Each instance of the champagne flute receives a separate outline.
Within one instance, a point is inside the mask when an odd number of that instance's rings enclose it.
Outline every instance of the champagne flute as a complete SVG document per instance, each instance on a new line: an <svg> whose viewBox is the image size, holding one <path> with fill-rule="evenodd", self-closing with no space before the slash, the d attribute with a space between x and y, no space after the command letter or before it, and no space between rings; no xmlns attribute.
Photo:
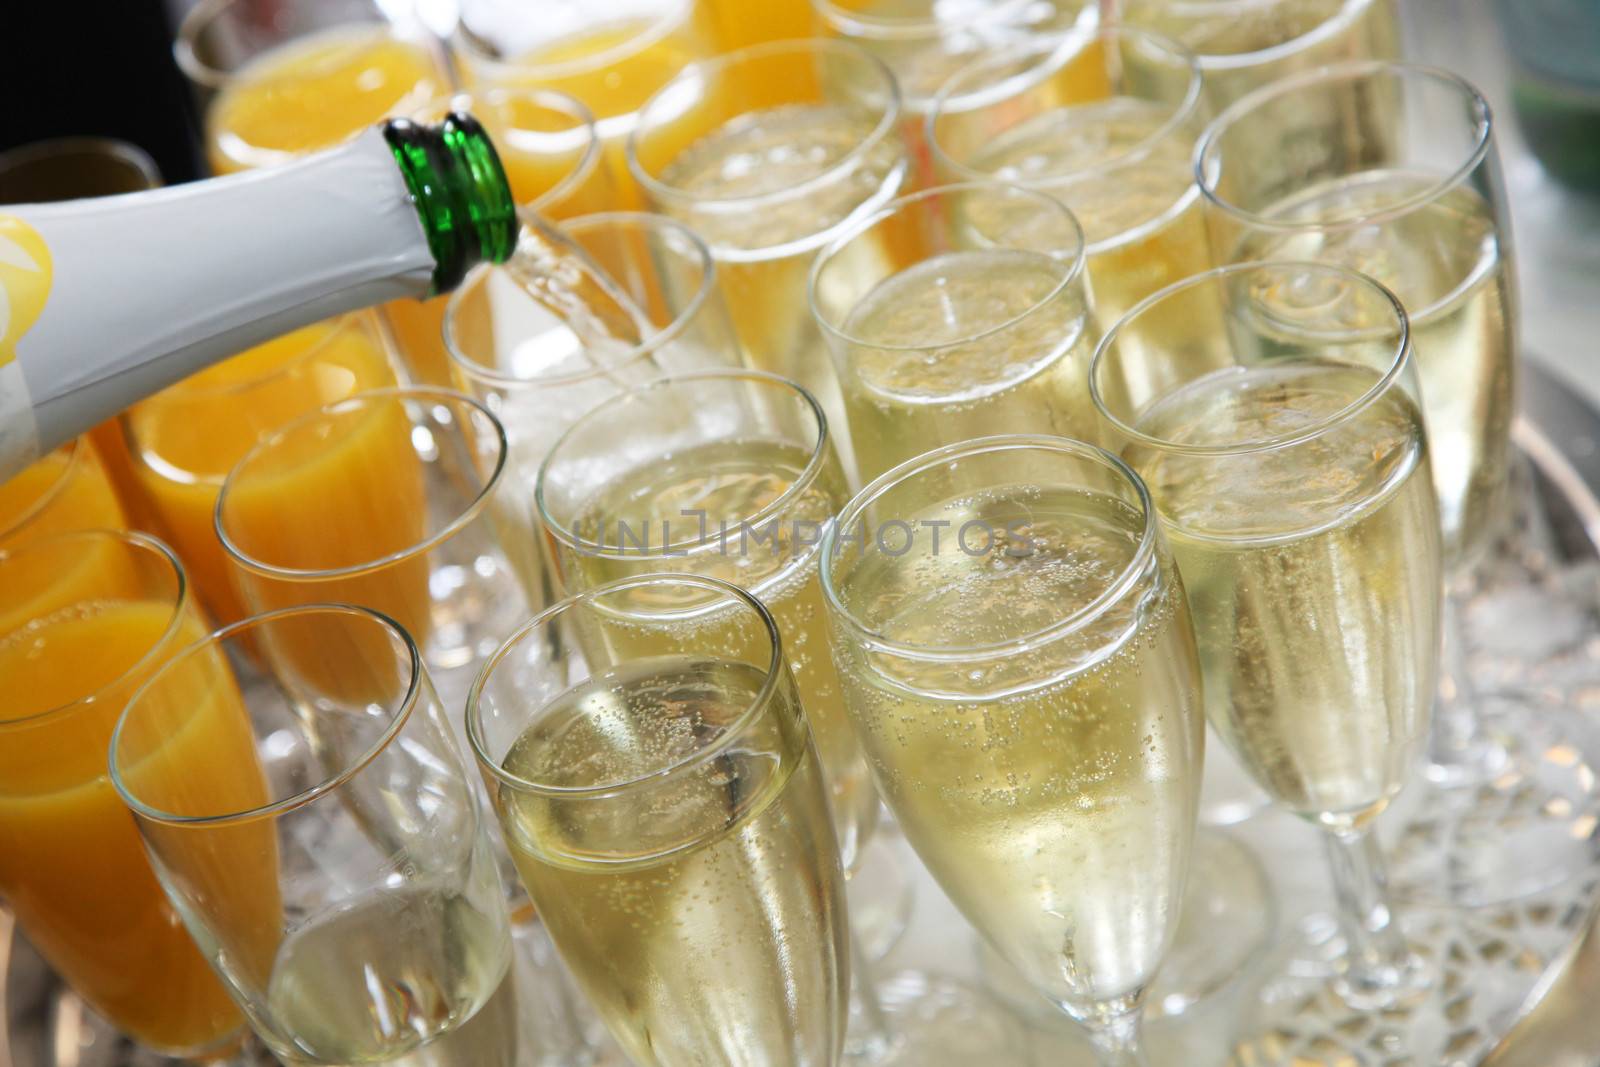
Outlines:
<svg viewBox="0 0 1600 1067"><path fill-rule="evenodd" d="M1305 74L1250 94L1222 113L1203 136L1195 161L1218 262L1288 258L1339 264L1365 272L1391 289L1404 304L1411 326L1441 514L1447 586L1443 667L1426 778L1410 798L1415 814L1399 833L1397 877L1408 895L1469 905L1511 900L1559 883L1590 864L1590 833L1600 802L1585 760L1566 753L1600 754L1600 737L1525 700L1488 701L1475 693L1462 621L1473 600L1475 568L1488 556L1506 523L1517 361L1517 298L1509 221L1489 104L1470 84L1442 70L1396 64L1360 62ZM1499 816L1508 806L1529 813L1512 825Z"/></svg>
<svg viewBox="0 0 1600 1067"><path fill-rule="evenodd" d="M360 1063L412 1067L517 1067L528 1062L520 1030L506 898L467 763L410 635L382 614L344 605L314 605L254 616L191 644L150 677L126 706L110 744L111 776L175 908L263 1042L290 1067ZM270 673L242 687L230 665L266 648ZM337 691L320 683L337 677Z"/></svg>
<svg viewBox="0 0 1600 1067"><path fill-rule="evenodd" d="M1051 194L1068 206L1084 228L1089 281L1099 322L1108 326L1140 300L1168 284L1212 266L1191 159L1205 114L1199 61L1183 46L1143 30L1115 26L1030 40L991 52L958 71L941 87L927 118L927 141L939 176L950 181L999 180Z"/></svg>
<svg viewBox="0 0 1600 1067"><path fill-rule="evenodd" d="M743 358L717 284L716 265L704 242L688 228L668 218L640 213L608 213L567 220L562 229L585 257L560 264L563 279L567 270L602 272L642 317L638 338L598 336L585 306L568 298L589 285L531 293L514 273L495 267L472 272L450 298L444 318L443 337L457 386L479 400L502 422L510 448L503 488L510 509L536 523L533 493L539 468L554 443L581 414L611 396L669 373L738 366ZM526 540L522 549L538 559L542 580L529 607L537 611L559 599L559 582L541 536Z"/></svg>
<svg viewBox="0 0 1600 1067"><path fill-rule="evenodd" d="M843 1040L848 976L843 882L821 768L775 621L761 603L731 584L697 575L648 574L598 586L548 609L508 639L476 679L467 705L468 733L519 870L559 950L624 1050L639 1067L684 1067L712 1063L835 1067ZM640 658L632 629L657 627L672 619L671 637ZM702 622L738 613L736 647L727 626Z"/></svg>
<svg viewBox="0 0 1600 1067"><path fill-rule="evenodd" d="M1097 23L1097 3L1062 0L810 0L821 35L852 43L886 64L898 84L904 110L904 136L912 151L913 168L912 189L933 184L933 168L924 139L924 120L933 108L940 87L958 70L985 53L1038 36L1053 36L1074 27L1089 28Z"/></svg>
<svg viewBox="0 0 1600 1067"><path fill-rule="evenodd" d="M1388 893L1373 823L1402 789L1426 740L1437 659L1441 573L1439 522L1407 317L1393 294L1362 274L1328 264L1264 263L1220 268L1174 285L1143 302L1108 332L1096 353L1090 386L1129 463L1146 481L1182 571L1200 650L1208 716L1224 740L1274 801L1322 830L1345 939L1334 964L1333 990L1353 1009L1384 1012L1416 998L1432 981L1428 966L1407 941ZM1420 1057L1430 1018L1406 1015L1407 1049Z"/></svg>
<svg viewBox="0 0 1600 1067"><path fill-rule="evenodd" d="M113 138L72 136L36 141L0 153L0 205L56 202L144 191L162 186L162 176L154 160L141 147ZM149 512L139 494L131 457L117 419L103 421L87 434L103 474L101 479L81 471L64 495L85 503L101 495L98 491L84 492L85 484L107 478L126 521L73 521L54 527L60 530L109 527L151 530ZM6 489L0 491L0 544L8 540L13 520L5 512L19 505ZM41 510L35 523L51 523L64 513L56 504ZM83 457L87 466L88 449L80 447L77 453ZM36 463L47 468L60 459Z"/></svg>
<svg viewBox="0 0 1600 1067"><path fill-rule="evenodd" d="M442 48L416 19L401 17L401 9L372 0L292 0L267 7L244 0L203 0L187 10L173 52L204 104L206 152L213 173L222 174L288 162L303 154L331 147L390 117L406 115L445 92L451 86Z"/></svg>
<svg viewBox="0 0 1600 1067"><path fill-rule="evenodd" d="M1185 45L1198 56L1211 109L1217 111L1250 92L1276 80L1349 60L1398 59L1402 50L1397 0L1108 0L1114 17L1126 24L1159 32Z"/></svg>
<svg viewBox="0 0 1600 1067"><path fill-rule="evenodd" d="M1084 229L1087 272L1099 332L1152 292L1213 266L1191 160L1205 110L1199 62L1185 47L1152 33L1120 25L1025 41L993 51L963 68L942 87L927 121L929 147L940 175L955 180L1000 180L1048 194L1067 204ZM1239 974L1271 938L1273 900L1259 863L1242 843L1217 832L1200 836L1188 888L1178 943L1151 998L1151 1014L1179 1014ZM1200 821L1207 826L1237 823L1261 810L1268 801L1226 751L1213 745L1207 760ZM1004 988L1017 984L1001 968L992 968L993 979Z"/></svg>
<svg viewBox="0 0 1600 1067"><path fill-rule="evenodd" d="M612 199L612 178L602 159L601 145L592 115L581 102L563 93L545 89L488 88L475 94L457 93L431 102L414 113L417 121L436 122L452 110L474 114L493 139L515 200L524 214L554 222L607 209ZM439 295L426 300L404 299L387 303L381 312L393 332L398 352L414 382L447 387L455 385L442 329L450 295Z"/></svg>
<svg viewBox="0 0 1600 1067"><path fill-rule="evenodd" d="M211 1061L236 1046L244 1020L167 901L108 778L104 755L120 710L145 677L209 629L180 563L167 547L143 534L79 531L50 536L0 552L0 812L0 893L23 931L83 1000L143 1047L171 1056ZM264 897L241 908L270 916L273 903ZM241 872L260 871L241 860Z"/></svg>
<svg viewBox="0 0 1600 1067"><path fill-rule="evenodd" d="M854 452L833 368L806 304L806 276L817 251L850 225L853 218L901 194L908 180L910 164L900 126L902 101L893 76L882 63L850 43L816 38L754 46L686 69L646 104L628 146L629 165L653 209L684 222L705 238L716 259L720 285L749 365L795 380L819 399L828 415L848 478L856 478Z"/></svg>
<svg viewBox="0 0 1600 1067"><path fill-rule="evenodd" d="M317 602L343 602L378 609L405 627L431 670L439 674L452 704L463 695L478 664L526 614L531 590L538 579L523 547L532 541L531 522L509 506L501 491L509 450L501 424L483 405L459 393L421 386L369 391L312 412L269 433L236 464L224 482L214 511L215 534L231 562L241 597L253 613ZM286 659L304 658L306 671L318 670L325 657L315 648L281 651ZM320 682L330 692L341 692L342 682L332 676ZM312 634L317 627L307 622L282 634Z"/></svg>
<svg viewBox="0 0 1600 1067"><path fill-rule="evenodd" d="M874 479L895 465L939 445L1010 430L1093 437L1098 427L1086 390L1087 366L1093 343L1083 234L1074 215L1054 197L1010 185L987 182L942 186L905 197L858 216L814 259L809 286L810 309L832 351L862 478Z"/></svg>
<svg viewBox="0 0 1600 1067"><path fill-rule="evenodd" d="M1203 748L1199 668L1182 587L1144 486L1121 461L1093 446L1054 437L998 436L936 449L885 474L852 500L823 541L822 569L832 642L851 715L883 793L908 839L957 907L1037 990L1085 1027L1106 1065L1144 1064L1139 1022L1144 996L1173 938L1196 818Z"/></svg>
<svg viewBox="0 0 1600 1067"><path fill-rule="evenodd" d="M866 861L880 806L862 752L845 712L838 673L828 652L818 564L821 538L849 497L828 426L817 400L794 382L757 371L722 371L669 377L615 397L590 411L557 443L541 469L537 493L541 521L555 546L564 585L574 593L622 576L662 571L690 572L732 581L760 599L777 621L827 781L843 868L850 887L855 1029L848 1049L853 1064L958 1062L1003 1052L1019 1028L979 992L942 976L905 973L879 983L872 974L872 961L886 954L905 927L910 885L892 860ZM654 628L640 624L612 642L642 659L675 639L671 619ZM738 611L698 624L728 649L756 639Z"/></svg>

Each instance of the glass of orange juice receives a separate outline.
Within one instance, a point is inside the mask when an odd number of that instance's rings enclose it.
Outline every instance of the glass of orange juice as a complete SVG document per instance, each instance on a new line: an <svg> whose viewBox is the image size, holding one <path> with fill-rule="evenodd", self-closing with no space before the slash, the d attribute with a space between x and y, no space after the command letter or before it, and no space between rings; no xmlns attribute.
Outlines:
<svg viewBox="0 0 1600 1067"><path fill-rule="evenodd" d="M30 939L83 998L136 1041L169 1055L196 1056L225 1049L235 1041L243 1018L182 926L163 892L107 775L106 754L118 714L137 688L157 667L209 630L178 561L164 545L142 534L91 531L59 534L0 554L0 762L0 891ZM228 756L226 722L200 736L173 736L173 747L201 766ZM273 918L278 906L268 880L241 904L242 914ZM221 795L263 801L236 765ZM244 855L227 854L239 878L257 882L270 873Z"/></svg>
<svg viewBox="0 0 1600 1067"><path fill-rule="evenodd" d="M166 538L176 547L213 617L225 623L240 619L246 613L234 590L226 558L215 536L212 518L221 484L229 469L254 445L260 435L306 412L364 390L395 384L395 374L372 313L360 313L307 326L240 354L195 375L130 408L121 418L141 489Z"/></svg>
<svg viewBox="0 0 1600 1067"><path fill-rule="evenodd" d="M265 1044L289 1064L444 1063L507 1067L534 1061L520 1055L520 1034L505 893L463 754L410 635L392 620L362 608L324 605L261 615L218 631L167 661L129 701L110 743L111 771L128 836L142 839L177 909ZM295 649L296 660L249 682L229 669L256 649ZM337 678L337 691L319 684Z"/></svg>
<svg viewBox="0 0 1600 1067"><path fill-rule="evenodd" d="M268 4L243 0L200 0L181 23L174 51L180 66L195 85L204 102L206 150L213 171L222 174L286 162L302 154L331 147L388 118L407 114L449 91L450 81L442 45L419 23L402 21L398 11L410 5L377 4L374 0L289 0Z"/></svg>
<svg viewBox="0 0 1600 1067"><path fill-rule="evenodd" d="M453 44L464 79L475 92L492 87L540 87L560 90L581 101L593 114L617 188L613 208L630 209L641 205L640 195L630 180L624 158L624 143L646 101L685 66L715 53L716 35L711 11L692 0L550 0L535 6L520 0L465 0Z"/></svg>
<svg viewBox="0 0 1600 1067"><path fill-rule="evenodd" d="M404 626L443 685L466 689L468 671L529 613L525 586L533 556L531 519L515 513L500 493L507 462L507 442L499 420L482 404L462 394L434 388L410 387L369 391L314 411L268 434L235 465L222 486L215 513L216 535L229 557L244 602L255 612L318 602L351 603L375 609ZM281 669L308 672L322 661L320 647L276 649ZM346 692L340 676L316 679L329 692ZM307 622L293 632L310 634L316 628Z"/></svg>
<svg viewBox="0 0 1600 1067"><path fill-rule="evenodd" d="M90 529L119 529L125 525L125 515L100 458L87 435L49 453L7 481L0 482L0 549L13 548L51 533Z"/></svg>
<svg viewBox="0 0 1600 1067"><path fill-rule="evenodd" d="M484 89L475 94L461 93L431 103L415 116L423 121L437 121L446 110L465 110L475 115L492 136L518 204L546 219L559 220L606 209L612 199L613 179L604 162L593 118L586 106L569 95L552 90L508 87ZM448 296L440 296L427 300L395 300L383 308L403 360L414 382L446 386L453 384L441 333Z"/></svg>
<svg viewBox="0 0 1600 1067"><path fill-rule="evenodd" d="M141 148L118 139L73 135L30 143L0 153L0 204L53 202L142 191L159 187L163 180L155 161ZM140 529L149 528L149 518L143 507L132 472L132 465L116 420L110 418L88 433L117 497L125 520ZM89 522L78 526L122 526L120 522ZM5 528L4 504L0 504L0 531ZM6 541L5 532L0 533L0 545Z"/></svg>

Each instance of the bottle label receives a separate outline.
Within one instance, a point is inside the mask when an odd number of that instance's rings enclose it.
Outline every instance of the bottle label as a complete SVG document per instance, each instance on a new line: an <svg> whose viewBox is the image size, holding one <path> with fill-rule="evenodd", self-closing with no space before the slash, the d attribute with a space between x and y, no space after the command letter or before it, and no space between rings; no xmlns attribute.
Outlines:
<svg viewBox="0 0 1600 1067"><path fill-rule="evenodd" d="M21 219L11 215L0 215L0 468L9 468L19 461L31 461L38 452L37 429L32 412L32 404L17 356L17 347L23 335L39 320L49 296L53 279L52 258L48 247L37 231Z"/></svg>

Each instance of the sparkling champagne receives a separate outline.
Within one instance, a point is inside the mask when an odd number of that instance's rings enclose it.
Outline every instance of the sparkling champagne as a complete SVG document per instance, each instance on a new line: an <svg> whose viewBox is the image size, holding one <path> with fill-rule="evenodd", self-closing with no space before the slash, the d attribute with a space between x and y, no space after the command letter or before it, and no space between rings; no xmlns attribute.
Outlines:
<svg viewBox="0 0 1600 1067"><path fill-rule="evenodd" d="M903 143L896 136L873 137L879 118L862 110L823 104L795 104L744 114L687 146L663 171L661 180L701 202L688 208L662 203L659 209L684 221L705 239L717 261L722 291L740 341L752 365L798 381L820 399L831 420L844 429L832 365L807 303L807 278L815 252L841 232L847 220L865 205L886 203L901 192L907 180L908 162ZM787 192L809 182L818 182L808 195L764 207L757 198ZM865 143L867 148L844 179L817 180L846 162Z"/></svg>
<svg viewBox="0 0 1600 1067"><path fill-rule="evenodd" d="M1182 571L1201 652L1207 709L1212 722L1248 770L1278 802L1303 816L1357 822L1377 813L1398 792L1426 736L1438 632L1440 589L1437 513L1420 413L1393 387L1345 422L1293 445L1219 457L1133 447L1127 458L1148 482ZM1308 430L1344 410L1378 382L1376 371L1333 363L1267 365L1205 375L1153 405L1137 426L1146 435L1190 447L1262 440Z"/></svg>
<svg viewBox="0 0 1600 1067"><path fill-rule="evenodd" d="M837 1061L847 975L841 876L816 756L801 718L792 706L744 730L739 721L761 696L765 672L734 661L679 655L632 662L581 683L552 702L507 753L502 767L512 775L551 786L636 782L602 799L560 797L497 787L497 800L513 859L559 950L633 1063L646 1067L717 1063L791 1067L827 1067ZM738 738L719 751L644 786L635 781L707 749L718 736L739 730ZM793 687L783 684L772 699L793 702Z"/></svg>
<svg viewBox="0 0 1600 1067"><path fill-rule="evenodd" d="M375 893L314 921L291 934L280 949L269 984L268 1007L274 1027L281 1030L275 1049L292 1065L384 1065L388 1067L518 1067L518 1025L508 939L504 920L487 916L462 895L435 890L412 888Z"/></svg>
<svg viewBox="0 0 1600 1067"><path fill-rule="evenodd" d="M1179 581L1170 564L1154 579L1087 620L1080 631L1001 659L934 660L838 642L845 691L881 789L917 852L959 908L1034 986L1061 1003L1087 1005L1132 993L1147 984L1172 939L1198 802L1204 724L1196 695L1196 655ZM1013 484L954 499L904 519L951 524L937 551L924 539L906 555L863 552L846 575L853 615L889 642L946 649L989 645L1041 630L1092 605L1136 559L1145 521L1135 508L1105 493Z"/></svg>
<svg viewBox="0 0 1600 1067"><path fill-rule="evenodd" d="M1011 249L943 253L884 278L851 310L843 330L854 341L842 350L841 385L863 481L940 445L1001 433L1034 432L1095 440L1098 424L1089 399L1087 381L1091 346L1082 289L1065 281L1066 266L1042 253Z"/></svg>
<svg viewBox="0 0 1600 1067"><path fill-rule="evenodd" d="M1192 168L1193 137L1164 129L1172 119L1171 106L1131 97L1115 97L1084 105L1061 108L1029 119L1004 132L992 145L965 164L971 169L1055 195L1073 211L1084 231L1096 317L1104 326L1115 322L1142 299L1172 283L1210 268L1210 254Z"/></svg>
<svg viewBox="0 0 1600 1067"><path fill-rule="evenodd" d="M1399 17L1395 0L1181 0L1120 0L1120 17L1129 24L1151 30L1182 43L1201 58L1207 98L1216 110L1248 93L1281 77L1344 61L1400 57Z"/></svg>
<svg viewBox="0 0 1600 1067"><path fill-rule="evenodd" d="M844 710L837 673L829 653L818 568L821 534L848 497L836 464L826 463L781 514L759 518L804 478L812 453L798 446L770 440L726 440L693 447L639 467L603 484L574 523L573 532L594 550L561 545L562 569L572 587L587 588L648 569L670 569L720 578L743 587L763 601L776 619L829 786L843 865L849 870L876 820L877 801L862 754ZM646 658L672 651L680 644L673 633L683 622L654 627L642 622L614 632L611 642L620 658ZM752 656L764 635L753 633L735 605L715 617L698 619L694 627L712 645ZM647 561L629 547L642 540L652 552L684 553Z"/></svg>
<svg viewBox="0 0 1600 1067"><path fill-rule="evenodd" d="M1404 305L1411 323L1448 564L1466 564L1483 548L1506 504L1511 425L1514 413L1515 346L1512 280L1490 207L1476 192L1462 184L1382 223L1252 236L1234 258L1330 261L1366 273L1392 290ZM1441 176L1378 170L1309 189L1263 213L1274 221L1307 226L1376 216L1434 190Z"/></svg>

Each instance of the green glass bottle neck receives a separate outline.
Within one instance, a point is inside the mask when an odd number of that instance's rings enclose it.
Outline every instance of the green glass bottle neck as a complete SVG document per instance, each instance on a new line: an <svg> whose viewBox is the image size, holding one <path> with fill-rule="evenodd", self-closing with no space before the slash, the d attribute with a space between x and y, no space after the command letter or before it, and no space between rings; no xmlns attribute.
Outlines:
<svg viewBox="0 0 1600 1067"><path fill-rule="evenodd" d="M430 292L435 295L453 290L473 266L484 261L503 263L516 247L519 225L509 183L492 141L472 115L453 111L438 125L422 125L402 118L384 124L385 137L408 185L436 265Z"/></svg>

